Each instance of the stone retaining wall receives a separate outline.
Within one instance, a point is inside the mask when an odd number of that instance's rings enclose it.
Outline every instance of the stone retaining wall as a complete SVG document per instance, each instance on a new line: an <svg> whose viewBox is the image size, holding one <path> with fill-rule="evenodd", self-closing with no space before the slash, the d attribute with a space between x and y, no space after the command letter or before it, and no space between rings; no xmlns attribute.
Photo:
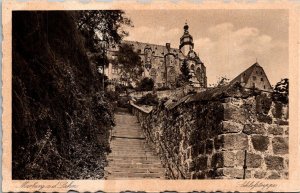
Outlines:
<svg viewBox="0 0 300 193"><path fill-rule="evenodd" d="M241 178L254 178L283 179L288 178L288 135L289 131L288 122L288 110L286 106L281 104L276 104L263 95L244 99L229 98L213 101L196 101L187 103L183 102L171 109L169 109L162 104L159 105L150 112L145 112L141 109L133 107L132 111L137 117L144 131L147 141L156 151L160 157L167 171L166 176L172 179ZM246 153L246 163L247 169L244 169L245 155Z"/></svg>

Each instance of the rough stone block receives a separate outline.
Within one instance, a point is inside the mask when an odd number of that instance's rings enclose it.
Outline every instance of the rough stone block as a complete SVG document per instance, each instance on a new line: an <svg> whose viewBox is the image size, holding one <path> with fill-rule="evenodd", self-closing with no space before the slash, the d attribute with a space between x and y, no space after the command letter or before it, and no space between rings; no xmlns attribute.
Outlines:
<svg viewBox="0 0 300 193"><path fill-rule="evenodd" d="M221 135L220 135L214 138L214 145L216 150L218 150L222 148L223 146L224 141L224 137Z"/></svg>
<svg viewBox="0 0 300 193"><path fill-rule="evenodd" d="M214 141L210 139L206 140L206 154L210 154L213 152L214 144L213 146L214 142Z"/></svg>
<svg viewBox="0 0 300 193"><path fill-rule="evenodd" d="M201 157L194 158L193 162L193 166L190 170L190 171L194 171L203 170L207 169L207 164L208 166L207 160L208 160L207 156L199 156Z"/></svg>
<svg viewBox="0 0 300 193"><path fill-rule="evenodd" d="M191 151L192 158L199 156L197 155L205 154L205 145L206 145L205 141L200 141L202 142L198 142L198 144L193 145Z"/></svg>
<svg viewBox="0 0 300 193"><path fill-rule="evenodd" d="M197 172L194 172L192 176L192 179L205 179L205 172L201 171Z"/></svg>
<svg viewBox="0 0 300 193"><path fill-rule="evenodd" d="M268 128L268 133L274 135L282 135L284 131L283 127L276 125L270 125Z"/></svg>
<svg viewBox="0 0 300 193"><path fill-rule="evenodd" d="M230 168L218 168L216 172L216 176L218 177L222 176L222 178L230 178L243 179L244 173L245 171L245 178L248 179L246 178L251 178L251 171L249 170L244 171L244 169Z"/></svg>
<svg viewBox="0 0 300 193"><path fill-rule="evenodd" d="M267 150L269 145L269 137L267 136L255 135L254 134L251 138L253 146L254 149L258 151L262 151L263 152Z"/></svg>
<svg viewBox="0 0 300 193"><path fill-rule="evenodd" d="M266 172L264 171L255 171L254 176L254 178L261 179L265 178L266 174Z"/></svg>
<svg viewBox="0 0 300 193"><path fill-rule="evenodd" d="M223 103L224 113L224 120L228 121L231 120L241 123L244 123L248 121L249 119L249 115L251 114L247 114L247 113L243 108L233 105L230 103Z"/></svg>
<svg viewBox="0 0 300 193"><path fill-rule="evenodd" d="M214 154L212 157L211 163L211 167L215 168L230 167L234 167L235 161L235 154L232 152L221 152Z"/></svg>
<svg viewBox="0 0 300 193"><path fill-rule="evenodd" d="M274 137L272 141L273 149L274 154L288 154L288 138L278 137Z"/></svg>
<svg viewBox="0 0 300 193"><path fill-rule="evenodd" d="M248 148L248 140L247 135L240 133L242 134L226 134L222 135L223 137L223 141L222 148L226 150L243 150Z"/></svg>
<svg viewBox="0 0 300 193"><path fill-rule="evenodd" d="M280 125L287 125L290 123L286 120L278 119L279 120L275 120L274 123Z"/></svg>
<svg viewBox="0 0 300 193"><path fill-rule="evenodd" d="M280 179L281 178L280 174L277 173L279 172L274 171L273 170L267 178L268 179Z"/></svg>
<svg viewBox="0 0 300 193"><path fill-rule="evenodd" d="M248 153L247 151L246 158L246 164L247 168L256 168L261 167L262 161L263 160L261 156L257 154L252 153ZM245 152L243 151L239 151L236 156L237 158L237 165L241 167L244 166L245 154Z"/></svg>
<svg viewBox="0 0 300 193"><path fill-rule="evenodd" d="M290 127L286 126L284 128L285 132L284 130L285 135L289 135L289 128Z"/></svg>
<svg viewBox="0 0 300 193"><path fill-rule="evenodd" d="M266 132L266 128L265 130L264 124L256 124L252 123L254 124L245 124L243 129L243 133L250 135L251 134L265 134Z"/></svg>
<svg viewBox="0 0 300 193"><path fill-rule="evenodd" d="M284 159L282 157L274 156L266 156L265 159L265 163L267 167L268 170L280 170L284 169Z"/></svg>
<svg viewBox="0 0 300 193"><path fill-rule="evenodd" d="M257 120L260 122L262 122L270 124L272 123L272 117L268 115L264 114L258 114L257 116Z"/></svg>
<svg viewBox="0 0 300 193"><path fill-rule="evenodd" d="M243 127L243 125L242 124L231 121L224 121L223 120L222 125L221 133L237 133L241 131L242 131Z"/></svg>

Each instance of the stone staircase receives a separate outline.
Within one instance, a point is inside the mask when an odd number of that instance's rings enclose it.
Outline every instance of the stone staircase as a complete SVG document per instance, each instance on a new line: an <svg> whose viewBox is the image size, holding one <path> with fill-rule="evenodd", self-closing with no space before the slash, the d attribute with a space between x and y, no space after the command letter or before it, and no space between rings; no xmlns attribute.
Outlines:
<svg viewBox="0 0 300 193"><path fill-rule="evenodd" d="M163 179L164 177L165 171L161 164L159 157L155 155L153 150L147 145L146 141L136 117L132 115L127 112L122 111L115 114L116 124L112 132L112 139L110 144L112 152L108 156L108 165L105 169L105 179L141 179L146 178Z"/></svg>

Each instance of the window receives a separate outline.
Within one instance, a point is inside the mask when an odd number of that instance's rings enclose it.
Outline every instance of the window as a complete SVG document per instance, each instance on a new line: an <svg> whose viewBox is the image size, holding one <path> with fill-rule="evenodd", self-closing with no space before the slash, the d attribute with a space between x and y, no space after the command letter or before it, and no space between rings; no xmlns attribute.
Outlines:
<svg viewBox="0 0 300 193"><path fill-rule="evenodd" d="M253 81L257 80L256 79L256 76L253 76Z"/></svg>
<svg viewBox="0 0 300 193"><path fill-rule="evenodd" d="M253 88L255 88L255 83L253 83Z"/></svg>
<svg viewBox="0 0 300 193"><path fill-rule="evenodd" d="M264 84L263 88L264 86L264 90L266 88Z"/></svg>
<svg viewBox="0 0 300 193"><path fill-rule="evenodd" d="M264 79L265 78L260 78L260 82L261 80L263 83Z"/></svg>
<svg viewBox="0 0 300 193"><path fill-rule="evenodd" d="M262 74L264 73L260 72L261 75L264 75Z"/></svg>
<svg viewBox="0 0 300 193"><path fill-rule="evenodd" d="M194 70L194 65L192 63L191 68L191 70Z"/></svg>

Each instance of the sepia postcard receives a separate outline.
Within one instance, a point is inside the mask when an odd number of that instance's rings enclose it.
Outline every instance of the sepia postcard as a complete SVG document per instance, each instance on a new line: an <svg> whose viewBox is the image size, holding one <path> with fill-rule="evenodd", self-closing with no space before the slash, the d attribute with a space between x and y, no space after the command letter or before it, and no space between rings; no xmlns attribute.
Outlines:
<svg viewBox="0 0 300 193"><path fill-rule="evenodd" d="M300 4L290 1L117 1L72 1L52 2L46 1L4 1L2 7L3 48L2 71L2 133L2 192L67 192L71 190L81 192L122 192L126 191L155 192L174 191L178 192L209 191L269 192L300 192L299 146L299 22Z"/></svg>

